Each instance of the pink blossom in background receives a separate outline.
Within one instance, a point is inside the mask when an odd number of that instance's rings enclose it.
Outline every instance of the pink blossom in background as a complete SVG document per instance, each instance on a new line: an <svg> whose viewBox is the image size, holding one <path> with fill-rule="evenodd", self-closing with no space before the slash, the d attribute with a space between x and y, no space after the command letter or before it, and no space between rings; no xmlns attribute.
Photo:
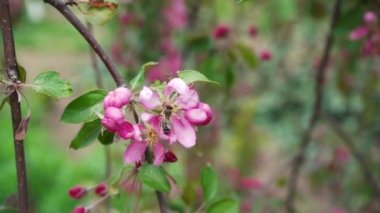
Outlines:
<svg viewBox="0 0 380 213"><path fill-rule="evenodd" d="M375 22L377 19L377 17L375 13L371 11L367 11L364 15L363 18L364 22L369 23Z"/></svg>
<svg viewBox="0 0 380 213"><path fill-rule="evenodd" d="M240 212L245 213L250 213L252 210L252 201L249 199L245 199L240 205Z"/></svg>
<svg viewBox="0 0 380 213"><path fill-rule="evenodd" d="M260 59L263 61L268 61L272 59L272 54L271 52L267 50L264 50L260 52Z"/></svg>
<svg viewBox="0 0 380 213"><path fill-rule="evenodd" d="M240 184L241 188L245 189L256 190L260 190L262 189L264 185L262 181L256 178L249 177L245 177L240 180Z"/></svg>
<svg viewBox="0 0 380 213"><path fill-rule="evenodd" d="M214 39L219 40L217 39L222 39L226 38L230 34L230 30L231 30L229 25L224 24L220 24L216 26L215 26L213 30L213 35Z"/></svg>
<svg viewBox="0 0 380 213"><path fill-rule="evenodd" d="M368 35L369 31L367 27L363 26L360 26L355 29L349 34L349 38L352 40L358 40Z"/></svg>
<svg viewBox="0 0 380 213"><path fill-rule="evenodd" d="M341 208L338 208L336 207L332 209L331 212L332 213L348 213L345 209Z"/></svg>
<svg viewBox="0 0 380 213"><path fill-rule="evenodd" d="M339 146L334 149L334 159L339 163L344 164L348 162L350 158L350 153L348 149L344 146Z"/></svg>
<svg viewBox="0 0 380 213"><path fill-rule="evenodd" d="M161 58L157 65L150 69L150 70L147 75L150 82L153 82L157 80L164 81L165 81L171 77L171 76L175 76L177 72L181 69L183 63L183 59L181 55L178 53L174 54L172 54L164 56Z"/></svg>
<svg viewBox="0 0 380 213"><path fill-rule="evenodd" d="M254 26L250 26L248 29L249 36L253 38L257 36L258 32L257 28Z"/></svg>
<svg viewBox="0 0 380 213"><path fill-rule="evenodd" d="M186 4L184 0L170 0L168 5L165 9L164 7L164 12L165 22L167 26L169 31L177 29L181 29L185 27L186 26L188 21Z"/></svg>

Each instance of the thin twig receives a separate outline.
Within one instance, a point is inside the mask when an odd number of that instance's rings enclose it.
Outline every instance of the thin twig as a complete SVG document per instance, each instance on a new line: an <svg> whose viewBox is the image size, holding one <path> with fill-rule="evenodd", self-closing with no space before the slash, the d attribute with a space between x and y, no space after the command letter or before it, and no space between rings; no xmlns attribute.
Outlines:
<svg viewBox="0 0 380 213"><path fill-rule="evenodd" d="M94 71L96 79L96 84L98 88L103 88L103 82L101 77L101 73L99 67L96 56L96 54L90 46L90 51L89 49L90 56L92 67ZM87 26L88 30L92 35L93 33L93 28L91 23L87 22Z"/></svg>
<svg viewBox="0 0 380 213"><path fill-rule="evenodd" d="M326 70L328 63L329 56L334 42L333 32L337 24L340 14L341 4L342 0L336 0L334 6L332 13L330 27L329 31L326 38L321 62L316 71L317 71L315 79L315 97L313 107L313 111L309 121L308 125L301 138L299 146L299 151L294 158L291 166L290 175L287 193L285 203L285 212L294 212L294 199L297 192L297 184L301 167L305 159L306 150L311 141L311 135L313 131L321 111L322 105L323 96L323 92L325 81Z"/></svg>
<svg viewBox="0 0 380 213"><path fill-rule="evenodd" d="M344 143L348 148L360 166L360 167L365 178L367 183L369 184L376 194L377 197L380 198L380 186L378 182L376 181L375 176L372 172L366 160L366 159L355 146L355 144L351 138L343 129L335 119L323 113L323 117L327 123L336 134Z"/></svg>
<svg viewBox="0 0 380 213"><path fill-rule="evenodd" d="M110 59L106 54L104 50L101 47L96 40L88 30L75 15L62 0L45 0L43 1L51 5L59 11L72 25L76 28L97 54L110 73L117 86L121 86L125 83L124 82L120 74L112 63Z"/></svg>
<svg viewBox="0 0 380 213"><path fill-rule="evenodd" d="M12 119L15 152L16 166L18 182L18 193L19 211L22 213L28 213L28 203L27 184L26 167L25 162L24 145L23 140L16 140L15 136L18 128L22 120L21 113L21 108L20 103L18 100L18 95L17 91L13 91L10 96L10 104ZM9 0L0 0L0 24L2 33L4 52L5 62L5 66L8 78L14 83L19 82L19 72L18 74L16 55L13 35L10 15Z"/></svg>

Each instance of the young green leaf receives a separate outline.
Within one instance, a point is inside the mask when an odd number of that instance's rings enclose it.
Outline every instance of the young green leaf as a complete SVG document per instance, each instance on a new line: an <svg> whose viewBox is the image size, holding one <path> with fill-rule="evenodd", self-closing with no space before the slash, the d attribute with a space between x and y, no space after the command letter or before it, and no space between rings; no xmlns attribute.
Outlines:
<svg viewBox="0 0 380 213"><path fill-rule="evenodd" d="M164 171L159 167L151 165L146 164L140 168L139 174L139 178L141 182L151 187L156 190L164 192L169 192L170 190L170 186L169 182L166 177Z"/></svg>
<svg viewBox="0 0 380 213"><path fill-rule="evenodd" d="M237 54L245 63L249 68L253 69L256 67L257 63L257 58L253 50L249 47L248 46L241 43L237 43L235 47L237 52Z"/></svg>
<svg viewBox="0 0 380 213"><path fill-rule="evenodd" d="M102 111L102 104L103 100L107 94L107 92L103 90L93 90L78 97L68 104L63 113L61 117L61 121L67 123L78 123L89 122L95 120L97 116L96 112Z"/></svg>
<svg viewBox="0 0 380 213"><path fill-rule="evenodd" d="M130 83L131 85L131 90L135 90L136 89L141 88L144 83L145 77L145 73L148 68L154 66L158 64L159 63L153 62L149 62L144 64L136 76L132 79Z"/></svg>
<svg viewBox="0 0 380 213"><path fill-rule="evenodd" d="M73 140L71 141L70 148L77 149L82 148L90 144L95 141L101 130L101 124L100 119L97 119L93 121L88 123L85 123L81 128Z"/></svg>
<svg viewBox="0 0 380 213"><path fill-rule="evenodd" d="M26 78L27 74L25 68L19 64L17 62L17 69L19 74L19 78L22 83L25 83L26 82Z"/></svg>
<svg viewBox="0 0 380 213"><path fill-rule="evenodd" d="M49 72L45 72L41 73L34 79L32 88L38 93L42 93L54 98L58 98L70 96L73 92L71 83L67 81L60 79L59 73L54 71L47 71Z"/></svg>
<svg viewBox="0 0 380 213"><path fill-rule="evenodd" d="M218 180L217 175L214 169L210 166L207 166L203 168L201 172L201 180L200 178L201 185L203 192L203 194L205 201L209 201L213 198L214 198L218 190Z"/></svg>
<svg viewBox="0 0 380 213"><path fill-rule="evenodd" d="M191 70L182 70L184 71L179 71L178 74L179 78L186 82L188 84L196 82L206 82L210 83L219 84L218 82L210 80L206 76L201 73L197 71Z"/></svg>
<svg viewBox="0 0 380 213"><path fill-rule="evenodd" d="M226 198L213 203L206 211L206 213L238 213L238 204L236 200L230 198Z"/></svg>
<svg viewBox="0 0 380 213"><path fill-rule="evenodd" d="M98 135L98 140L101 144L106 145L112 144L114 140L115 133L110 132L107 130L105 130Z"/></svg>

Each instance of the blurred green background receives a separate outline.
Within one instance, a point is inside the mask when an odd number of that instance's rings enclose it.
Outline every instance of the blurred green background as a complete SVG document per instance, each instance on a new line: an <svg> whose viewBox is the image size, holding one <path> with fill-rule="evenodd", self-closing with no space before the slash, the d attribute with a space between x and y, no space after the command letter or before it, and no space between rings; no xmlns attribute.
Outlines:
<svg viewBox="0 0 380 213"><path fill-rule="evenodd" d="M181 56L180 68L198 70L210 78L219 82L220 86L201 84L196 86L203 101L209 103L216 113L211 126L199 128L197 147L187 150L179 146L174 147L179 160L175 165L164 165L178 182L178 191L171 194L171 206L179 212L193 212L200 206L199 185L199 171L205 164L212 164L219 174L220 188L219 198L231 196L240 201L240 212L278 212L282 209L291 159L297 151L300 138L310 116L314 95L314 75L321 58L333 3L327 0L248 0L239 4L234 1L185 1L187 18L185 26L169 28L165 11L173 1L126 1L120 1L116 16L104 25L94 24L94 34L109 53L127 81L135 75L142 64L149 61L160 61L170 58L164 46L167 38L175 53ZM41 71L56 70L74 85L74 96L56 101L25 89L31 110L31 122L25 142L29 189L32 212L69 212L81 202L71 200L67 194L69 187L78 184L92 186L105 179L104 147L99 143L94 143L84 149L76 150L69 149L69 143L81 126L59 123L61 113L69 101L96 86L89 55L89 47L75 30L57 11L37 0L23 2L15 1L15 8L20 6L21 10L14 13L14 30L18 63L26 68L28 83ZM343 5L341 18L334 32L336 40L328 65L323 108L325 113L335 118L352 138L358 150L363 153L376 177L380 180L379 161L380 121L378 117L380 98L378 56L362 56L362 41L352 41L347 38L353 29L363 24L362 17L366 10L379 11L378 5L371 1L347 0ZM296 205L299 212L377 212L380 207L370 186L366 183L359 166L347 148L323 120L318 123L312 137L312 144L307 150L307 158L302 170ZM10 195L17 193L15 166L9 107L5 106L0 113L0 205ZM150 189L144 187L139 206L139 212L157 212L154 195ZM112 200L115 212L130 212L136 199L131 193ZM124 145L117 143L111 146L113 169L115 173L123 166L122 156ZM112 90L114 85L101 64L102 76L107 89ZM228 35L222 38L215 37L215 30L222 25L228 27ZM82 10L72 7L76 14L84 21L86 17ZM271 55L270 61L262 58L263 51L269 51ZM257 35L248 34L251 26L257 30ZM159 76L167 79L173 76L165 72ZM91 196L81 204L92 202ZM23 103L24 114L28 110ZM169 60L169 64L178 63Z"/></svg>

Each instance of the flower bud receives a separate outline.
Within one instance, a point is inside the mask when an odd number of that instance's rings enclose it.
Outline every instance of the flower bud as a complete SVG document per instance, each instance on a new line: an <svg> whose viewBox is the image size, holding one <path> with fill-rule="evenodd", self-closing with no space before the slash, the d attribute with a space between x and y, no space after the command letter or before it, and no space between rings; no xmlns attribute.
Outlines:
<svg viewBox="0 0 380 213"><path fill-rule="evenodd" d="M106 183L101 183L97 185L94 190L95 194L96 194L101 197L105 197L103 196L107 195L108 191L108 188Z"/></svg>
<svg viewBox="0 0 380 213"><path fill-rule="evenodd" d="M79 186L75 186L69 189L68 193L71 198L74 199L80 199L85 196L85 195L87 192L86 188L83 187L78 185Z"/></svg>
<svg viewBox="0 0 380 213"><path fill-rule="evenodd" d="M258 32L256 27L255 26L251 26L248 28L248 32L249 36L253 38L256 37Z"/></svg>
<svg viewBox="0 0 380 213"><path fill-rule="evenodd" d="M120 108L128 104L130 104L129 103L131 99L131 92L128 88L124 87L120 87L112 91L110 91L105 98L104 101L103 105L105 109L109 107L113 107Z"/></svg>
<svg viewBox="0 0 380 213"><path fill-rule="evenodd" d="M260 55L260 59L263 61L267 61L271 60L272 56L271 52L267 50L265 50L261 52Z"/></svg>
<svg viewBox="0 0 380 213"><path fill-rule="evenodd" d="M171 151L167 151L164 155L164 162L173 163L177 161L177 158L175 154Z"/></svg>
<svg viewBox="0 0 380 213"><path fill-rule="evenodd" d="M124 121L118 126L117 135L118 135L125 140L130 139L135 136L134 127L131 123Z"/></svg>
<svg viewBox="0 0 380 213"><path fill-rule="evenodd" d="M221 24L216 26L215 25L213 32L213 37L218 40L219 39L223 39L227 37L228 37L228 36L230 32L230 27L227 25Z"/></svg>
<svg viewBox="0 0 380 213"><path fill-rule="evenodd" d="M87 213L87 209L85 207L79 206L77 207L75 207L72 212L73 213Z"/></svg>

